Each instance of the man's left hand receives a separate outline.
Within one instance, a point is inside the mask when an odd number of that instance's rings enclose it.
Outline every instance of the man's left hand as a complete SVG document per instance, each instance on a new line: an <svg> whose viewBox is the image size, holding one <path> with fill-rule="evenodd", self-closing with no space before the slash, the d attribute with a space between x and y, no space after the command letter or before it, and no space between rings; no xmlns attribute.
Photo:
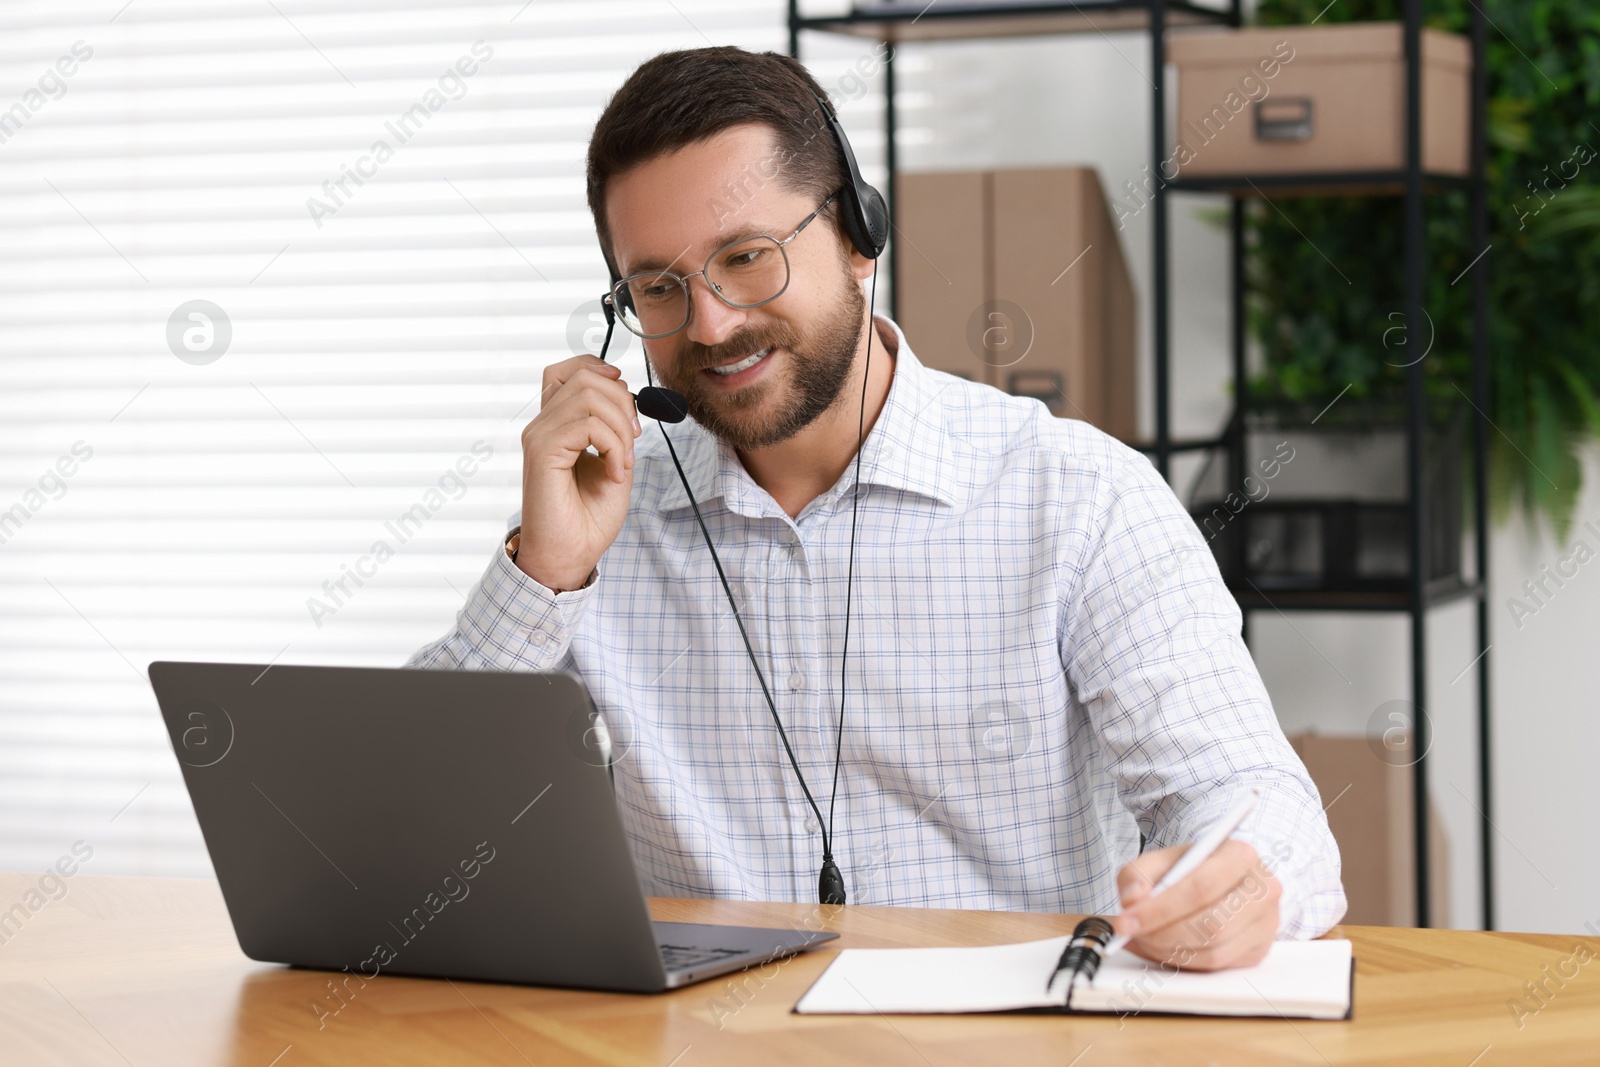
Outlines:
<svg viewBox="0 0 1600 1067"><path fill-rule="evenodd" d="M1256 965L1265 957L1279 926L1282 885L1266 868L1254 847L1239 839L1229 839L1187 876L1155 896L1150 896L1151 888L1191 846L1182 845L1144 853L1121 869L1117 878L1123 913L1111 919L1115 932L1132 934L1127 948L1148 960L1187 969L1207 971Z"/></svg>

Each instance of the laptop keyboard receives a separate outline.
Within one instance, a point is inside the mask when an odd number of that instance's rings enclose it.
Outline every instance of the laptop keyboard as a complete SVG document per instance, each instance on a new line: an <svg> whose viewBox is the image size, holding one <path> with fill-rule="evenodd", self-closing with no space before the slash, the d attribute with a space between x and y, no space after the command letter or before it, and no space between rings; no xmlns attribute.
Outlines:
<svg viewBox="0 0 1600 1067"><path fill-rule="evenodd" d="M659 947L665 967L671 972L722 960L742 954L743 950L726 948L707 948L661 943Z"/></svg>

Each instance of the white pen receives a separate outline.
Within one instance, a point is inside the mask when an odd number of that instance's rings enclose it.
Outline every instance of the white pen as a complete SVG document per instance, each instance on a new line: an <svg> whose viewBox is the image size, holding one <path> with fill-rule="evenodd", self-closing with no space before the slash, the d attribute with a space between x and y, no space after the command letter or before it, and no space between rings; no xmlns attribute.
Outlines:
<svg viewBox="0 0 1600 1067"><path fill-rule="evenodd" d="M1145 899L1154 897L1185 877L1214 853L1218 847L1234 833L1253 810L1261 797L1259 788L1252 787L1226 815L1211 825L1206 831L1155 884ZM1100 955L1102 960L1124 947L1130 939L1126 934L1112 937Z"/></svg>

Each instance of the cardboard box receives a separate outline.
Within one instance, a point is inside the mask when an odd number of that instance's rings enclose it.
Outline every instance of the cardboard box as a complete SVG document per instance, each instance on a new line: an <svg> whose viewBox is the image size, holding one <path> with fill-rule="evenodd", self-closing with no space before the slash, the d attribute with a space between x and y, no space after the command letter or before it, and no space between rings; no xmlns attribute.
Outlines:
<svg viewBox="0 0 1600 1067"><path fill-rule="evenodd" d="M1405 167L1405 75L1402 24L1394 21L1321 26L1297 26L1188 32L1172 36L1166 54L1177 70L1178 101L1172 154L1163 169L1167 178L1261 174L1329 173L1396 170ZM1422 166L1426 172L1463 175L1469 171L1471 47L1464 36L1426 29L1422 30Z"/></svg>
<svg viewBox="0 0 1600 1067"><path fill-rule="evenodd" d="M1043 401L1056 416L1083 419L1127 441L1137 437L1137 359L1133 289L1114 224L1096 172L1090 167L900 174L896 187L900 322L919 357L930 366Z"/></svg>
<svg viewBox="0 0 1600 1067"><path fill-rule="evenodd" d="M994 384L991 368L970 349L966 340L968 319L990 297L990 213L991 179L985 171L943 173L902 173L897 176L895 189L897 300L898 319L920 360L925 364L976 381Z"/></svg>
<svg viewBox="0 0 1600 1067"><path fill-rule="evenodd" d="M1360 925L1413 926L1416 922L1412 796L1413 768L1394 754L1409 752L1408 736L1386 749L1382 738L1329 736L1307 733L1288 737L1321 794L1330 828L1342 854L1342 879L1350 907L1342 922ZM1449 926L1449 850L1442 821L1430 802L1429 827L1430 921L1435 927Z"/></svg>

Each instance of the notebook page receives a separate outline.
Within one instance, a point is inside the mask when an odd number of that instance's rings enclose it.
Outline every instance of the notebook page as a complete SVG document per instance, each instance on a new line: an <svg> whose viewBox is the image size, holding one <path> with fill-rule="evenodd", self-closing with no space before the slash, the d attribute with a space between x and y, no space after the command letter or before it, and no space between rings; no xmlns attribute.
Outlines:
<svg viewBox="0 0 1600 1067"><path fill-rule="evenodd" d="M950 1013L1001 1011L1028 1007L1059 1006L1064 995L1064 985L1048 996L1044 988L1070 938L1063 936L1039 941L993 946L974 947L843 950L794 1007L801 1014Z"/></svg>
<svg viewBox="0 0 1600 1067"><path fill-rule="evenodd" d="M1078 983L1070 1001L1075 1009L1122 1013L1154 1012L1275 1017L1344 1018L1350 1006L1351 943L1347 940L1275 941L1261 965L1211 972L1163 970L1124 950L1106 959L1091 984Z"/></svg>

